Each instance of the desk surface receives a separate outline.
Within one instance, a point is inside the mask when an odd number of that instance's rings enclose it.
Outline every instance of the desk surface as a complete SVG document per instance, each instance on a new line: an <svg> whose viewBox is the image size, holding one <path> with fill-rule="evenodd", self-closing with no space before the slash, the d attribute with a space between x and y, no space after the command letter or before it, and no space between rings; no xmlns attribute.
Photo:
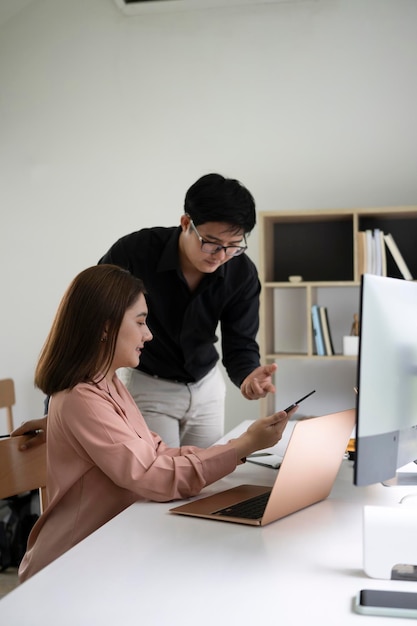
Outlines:
<svg viewBox="0 0 417 626"><path fill-rule="evenodd" d="M262 528L179 516L168 513L172 503L141 503L133 505L31 579L0 601L0 623L9 626L63 626L152 625L210 626L234 623L245 626L268 623L288 625L297 624L343 625L359 623L362 619L382 624L382 618L360 616L352 612L352 598L360 588L380 588L417 591L417 583L371 579L364 574L362 564L362 512L364 504L388 505L397 504L402 496L417 488L372 486L356 488L352 482L353 470L351 462L344 461L332 493L327 500ZM204 495L245 482L272 484L276 471L246 463L231 475L204 490ZM404 625L404 618L390 618L389 625Z"/></svg>

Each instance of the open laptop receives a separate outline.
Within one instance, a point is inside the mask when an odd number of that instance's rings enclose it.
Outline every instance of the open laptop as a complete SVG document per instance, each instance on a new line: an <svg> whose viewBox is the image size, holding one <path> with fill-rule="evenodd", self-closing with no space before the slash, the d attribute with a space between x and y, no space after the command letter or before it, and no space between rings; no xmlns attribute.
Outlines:
<svg viewBox="0 0 417 626"><path fill-rule="evenodd" d="M355 409L351 409L340 412L301 420L296 422L290 438L273 486L241 485L210 496L201 498L170 509L172 513L257 526L263 526L327 498L332 488L341 465L350 438L355 425ZM246 509L255 503L251 499L263 500L263 511L256 513L235 510L236 504Z"/></svg>

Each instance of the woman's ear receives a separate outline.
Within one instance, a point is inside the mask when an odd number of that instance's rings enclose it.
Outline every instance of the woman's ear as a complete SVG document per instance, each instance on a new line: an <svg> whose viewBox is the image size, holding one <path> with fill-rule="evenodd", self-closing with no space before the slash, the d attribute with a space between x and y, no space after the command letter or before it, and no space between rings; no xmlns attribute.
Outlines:
<svg viewBox="0 0 417 626"><path fill-rule="evenodd" d="M101 342L105 343L106 341L107 343L108 335L108 323L106 323L104 327L103 332L101 338Z"/></svg>

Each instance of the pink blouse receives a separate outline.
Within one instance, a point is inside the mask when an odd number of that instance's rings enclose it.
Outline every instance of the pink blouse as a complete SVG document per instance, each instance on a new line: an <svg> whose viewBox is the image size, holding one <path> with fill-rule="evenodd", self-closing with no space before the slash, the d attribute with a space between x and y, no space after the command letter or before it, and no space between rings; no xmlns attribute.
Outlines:
<svg viewBox="0 0 417 626"><path fill-rule="evenodd" d="M116 375L113 380L118 393L110 396L104 381L93 383L80 383L73 390L56 393L50 400L48 417L47 448L47 489L48 505L30 533L26 552L19 569L19 577L22 582L27 579L136 501L152 500L162 502L196 495L203 488L233 471L237 464L236 450L230 444L214 446L204 449L191 446L168 448L158 435L150 431L131 396Z"/></svg>

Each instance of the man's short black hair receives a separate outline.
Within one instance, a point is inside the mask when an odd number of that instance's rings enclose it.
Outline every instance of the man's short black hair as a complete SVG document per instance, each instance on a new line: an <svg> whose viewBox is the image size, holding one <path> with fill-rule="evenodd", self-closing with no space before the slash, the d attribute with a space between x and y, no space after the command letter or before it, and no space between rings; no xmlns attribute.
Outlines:
<svg viewBox="0 0 417 626"><path fill-rule="evenodd" d="M236 231L242 229L245 234L250 233L256 224L256 217L255 202L253 196L238 180L227 178L215 173L210 173L199 178L188 190L185 197L184 210L192 219L196 226L209 222L224 222L236 227Z"/></svg>

